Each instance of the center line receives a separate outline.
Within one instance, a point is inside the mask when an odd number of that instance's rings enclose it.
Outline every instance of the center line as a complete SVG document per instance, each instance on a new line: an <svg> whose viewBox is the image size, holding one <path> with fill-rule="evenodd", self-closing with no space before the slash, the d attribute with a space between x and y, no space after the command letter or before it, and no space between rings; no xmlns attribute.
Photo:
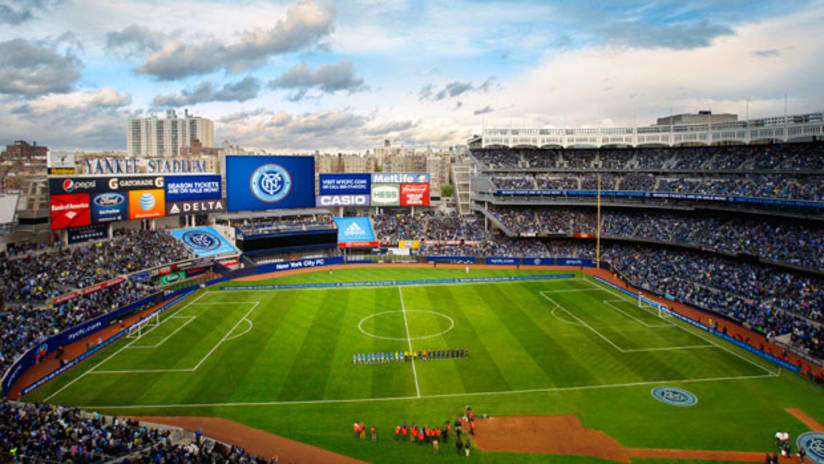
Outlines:
<svg viewBox="0 0 824 464"><path fill-rule="evenodd" d="M408 325L405 307L403 297L401 286L398 287L399 292L402 311L406 332L409 349L410 353L413 351L411 341ZM418 383L414 357L411 358L412 364L413 373L417 395L419 399L421 396L420 391Z"/></svg>

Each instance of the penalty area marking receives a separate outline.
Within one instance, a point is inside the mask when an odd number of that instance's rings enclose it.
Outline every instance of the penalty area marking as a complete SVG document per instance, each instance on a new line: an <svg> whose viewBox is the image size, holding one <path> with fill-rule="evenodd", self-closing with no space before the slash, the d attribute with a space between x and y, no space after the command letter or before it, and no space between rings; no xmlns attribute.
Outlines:
<svg viewBox="0 0 824 464"><path fill-rule="evenodd" d="M406 309L402 310L392 310L376 313L365 317L359 321L358 326L359 331L365 335L373 338L396 341L419 340L423 340L438 337L452 330L455 324L452 318L444 314L438 312L426 310L415 310ZM446 329L436 334L414 337L390 337L374 334L365 330L362 326L364 322L373 318L386 314L390 314L393 313L403 313L405 318L405 313L427 313L436 315L449 320L450 326ZM405 320L405 326L408 328Z"/></svg>
<svg viewBox="0 0 824 464"><path fill-rule="evenodd" d="M562 387L553 387L533 389L501 391L450 393L415 396L407 396L368 398L313 400L275 401L247 402L207 403L172 404L116 405L107 406L97 405L75 406L78 408L90 410L111 410L156 408L154 409L173 408L231 407L245 407L302 405L381 402L392 401L485 396L495 396L515 394L565 392L568 391L579 391L646 386L653 385L678 384L725 381L750 380L779 377L779 374L772 373L766 375L722 377L639 382Z"/></svg>

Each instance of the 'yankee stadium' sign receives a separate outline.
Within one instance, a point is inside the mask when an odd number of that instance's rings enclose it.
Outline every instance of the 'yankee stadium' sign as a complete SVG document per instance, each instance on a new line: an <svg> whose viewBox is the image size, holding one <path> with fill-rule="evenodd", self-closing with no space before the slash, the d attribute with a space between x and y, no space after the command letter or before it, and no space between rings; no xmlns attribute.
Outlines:
<svg viewBox="0 0 824 464"><path fill-rule="evenodd" d="M137 174L141 173L141 167L145 165L145 173L154 174L177 173L203 173L208 172L208 169L206 160L189 160L147 159L125 158L100 158L96 159L88 159L84 160L87 174L101 175L124 174Z"/></svg>

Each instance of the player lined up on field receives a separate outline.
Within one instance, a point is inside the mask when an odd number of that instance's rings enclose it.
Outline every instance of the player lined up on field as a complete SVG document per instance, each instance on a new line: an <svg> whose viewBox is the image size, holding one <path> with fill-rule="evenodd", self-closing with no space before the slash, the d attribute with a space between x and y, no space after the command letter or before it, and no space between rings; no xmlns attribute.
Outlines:
<svg viewBox="0 0 824 464"><path fill-rule="evenodd" d="M402 362L410 360L434 360L457 359L469 359L469 349L447 349L445 350L431 350L407 351L385 352L361 353L353 354L352 364L369 364L395 362Z"/></svg>

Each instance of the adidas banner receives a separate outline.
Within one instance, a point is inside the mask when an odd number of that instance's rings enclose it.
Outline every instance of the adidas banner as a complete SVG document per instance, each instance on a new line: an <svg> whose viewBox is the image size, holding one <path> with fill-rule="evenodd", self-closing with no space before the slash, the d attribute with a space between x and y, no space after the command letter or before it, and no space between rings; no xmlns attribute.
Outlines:
<svg viewBox="0 0 824 464"><path fill-rule="evenodd" d="M372 229L371 223L368 217L347 217L345 218L333 218L338 228L338 247L342 248L363 247L374 247L379 246Z"/></svg>

